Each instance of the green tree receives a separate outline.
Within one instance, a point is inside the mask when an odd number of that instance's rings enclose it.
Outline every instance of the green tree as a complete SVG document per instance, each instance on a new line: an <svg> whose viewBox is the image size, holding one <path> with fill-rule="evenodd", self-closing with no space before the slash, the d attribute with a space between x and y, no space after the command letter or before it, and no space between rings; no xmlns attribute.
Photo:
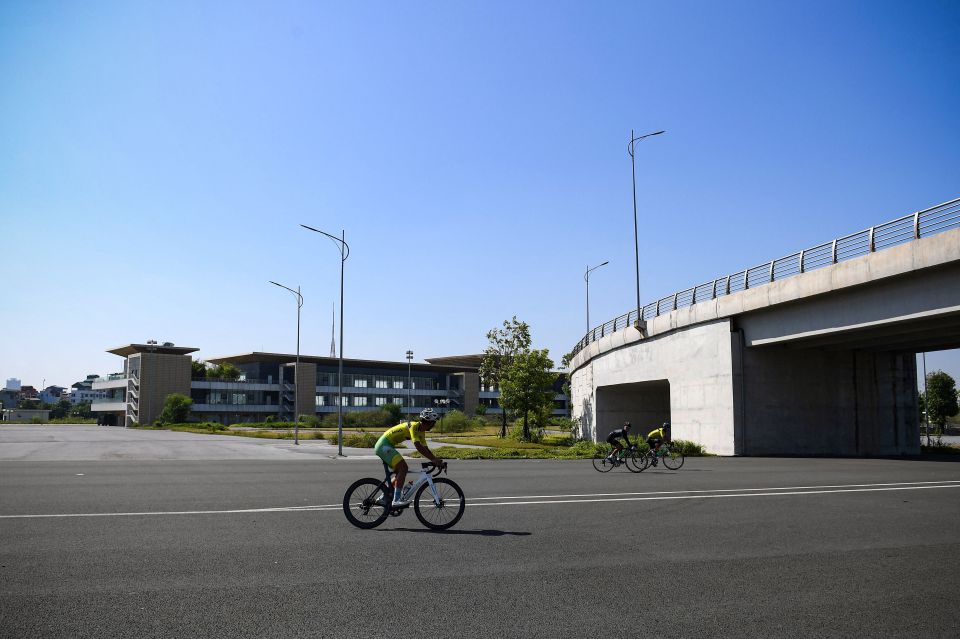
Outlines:
<svg viewBox="0 0 960 639"><path fill-rule="evenodd" d="M90 402L80 402L74 406L70 412L70 416L85 419L91 418L93 415Z"/></svg>
<svg viewBox="0 0 960 639"><path fill-rule="evenodd" d="M183 423L187 421L193 402L191 398L185 395L178 393L169 394L165 399L164 406L159 419L162 423Z"/></svg>
<svg viewBox="0 0 960 639"><path fill-rule="evenodd" d="M502 419L500 437L506 437L507 431L507 409L503 403L503 381L507 373L517 356L530 351L531 339L529 327L525 322L520 321L514 316L511 320L503 322L503 327L499 329L493 329L487 332L488 346L483 354L479 374L484 383L492 387L501 387L501 397Z"/></svg>
<svg viewBox="0 0 960 639"><path fill-rule="evenodd" d="M382 406L382 410L390 414L391 416L391 425L399 424L402 420L402 408L399 404L393 403L388 403Z"/></svg>
<svg viewBox="0 0 960 639"><path fill-rule="evenodd" d="M52 406L50 414L50 419L58 419L65 418L69 413L73 405L67 399L62 399Z"/></svg>
<svg viewBox="0 0 960 639"><path fill-rule="evenodd" d="M484 416L487 412L487 406L483 404L478 404L475 409L474 412L475 415L480 417Z"/></svg>
<svg viewBox="0 0 960 639"><path fill-rule="evenodd" d="M530 441L529 422L529 414L541 415L545 413L548 407L552 407L554 392L552 386L556 379L556 374L550 371L554 365L547 349L535 350L519 352L504 371L500 387L501 403L505 408L521 414L523 418L523 439Z"/></svg>
<svg viewBox="0 0 960 639"><path fill-rule="evenodd" d="M192 378L197 380L201 380L206 378L208 370L207 365L204 361L200 360L191 360Z"/></svg>
<svg viewBox="0 0 960 639"><path fill-rule="evenodd" d="M208 378L231 380L236 380L240 377L241 373L240 369L232 363L228 362L224 362L215 365L206 372Z"/></svg>
<svg viewBox="0 0 960 639"><path fill-rule="evenodd" d="M956 384L954 379L948 374L940 370L927 374L925 395L923 402L928 414L929 422L942 429L946 426L947 418L957 415L960 410L958 403Z"/></svg>

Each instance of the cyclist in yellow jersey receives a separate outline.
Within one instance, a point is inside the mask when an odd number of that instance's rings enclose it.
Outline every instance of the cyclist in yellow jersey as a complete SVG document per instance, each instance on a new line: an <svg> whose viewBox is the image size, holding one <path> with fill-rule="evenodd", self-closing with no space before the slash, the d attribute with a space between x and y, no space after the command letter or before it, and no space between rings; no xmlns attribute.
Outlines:
<svg viewBox="0 0 960 639"><path fill-rule="evenodd" d="M656 466L658 461L656 454L661 445L664 441L669 441L669 436L670 426L669 422L665 422L660 428L650 431L647 436L647 443L654 455L652 462L652 466Z"/></svg>
<svg viewBox="0 0 960 639"><path fill-rule="evenodd" d="M394 492L392 506L401 506L410 503L410 495L405 500L401 494L408 469L406 462L395 447L408 439L412 439L415 447L423 456L428 458L440 468L445 464L442 459L434 455L426 444L425 433L433 428L439 418L438 414L431 408L425 408L419 415L420 421L403 423L387 430L376 443L374 451L395 474Z"/></svg>

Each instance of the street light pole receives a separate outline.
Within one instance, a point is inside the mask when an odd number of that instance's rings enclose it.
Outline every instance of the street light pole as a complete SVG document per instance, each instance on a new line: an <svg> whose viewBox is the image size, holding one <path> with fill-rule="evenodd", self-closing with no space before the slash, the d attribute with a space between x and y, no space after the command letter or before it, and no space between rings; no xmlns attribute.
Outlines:
<svg viewBox="0 0 960 639"><path fill-rule="evenodd" d="M300 352L300 324L301 310L303 303L303 298L301 294L299 284L296 290L273 281L269 282L294 294L297 298L297 344L294 383L295 387L294 410L295 436L295 445L299 445L298 436L298 431L299 417L298 413L299 409L298 395L299 391L299 374Z"/></svg>
<svg viewBox="0 0 960 639"><path fill-rule="evenodd" d="M638 229L636 195L635 160L635 147L637 142L646 138L664 133L663 130L638 137L634 135L634 131L631 129L631 139L628 145L628 152L631 158L632 172L634 225L635 235L635 252L636 286L637 316L635 327L643 333L646 333L646 325L641 315L641 307L639 285L639 262L638 239Z"/></svg>
<svg viewBox="0 0 960 639"><path fill-rule="evenodd" d="M410 414L409 409L412 408L411 389L411 364L413 356L412 350L408 350L406 353L406 357L408 361L408 386L407 391L408 399L407 397L408 409L408 417L407 422L409 427L410 421Z"/></svg>
<svg viewBox="0 0 960 639"><path fill-rule="evenodd" d="M925 352L923 352L922 357L923 364L924 396L924 420L927 442L927 446L931 446L931 441L929 425L929 397L927 391L927 374Z"/></svg>
<svg viewBox="0 0 960 639"><path fill-rule="evenodd" d="M590 269L589 265L586 271L584 277L586 284L586 308L587 330L587 334L589 334L591 327L590 328L589 311L589 276L590 272L608 264L609 264L609 261L605 261L605 262L596 266L591 268Z"/></svg>
<svg viewBox="0 0 960 639"><path fill-rule="evenodd" d="M341 312L340 317L340 332L338 386L338 456L343 456L342 450L343 432L343 395L342 391L343 375L343 335L344 327L343 323L344 309L344 263L349 256L350 250L348 245L345 241L345 233L343 229L340 239L316 228L301 224L303 228L319 233L331 239L336 243L341 256L340 299Z"/></svg>

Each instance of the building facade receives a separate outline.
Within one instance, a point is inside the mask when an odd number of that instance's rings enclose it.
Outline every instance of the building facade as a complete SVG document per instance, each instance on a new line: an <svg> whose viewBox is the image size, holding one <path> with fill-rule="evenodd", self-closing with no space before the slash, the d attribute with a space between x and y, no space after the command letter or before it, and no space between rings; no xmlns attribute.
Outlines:
<svg viewBox="0 0 960 639"><path fill-rule="evenodd" d="M238 379L192 378L191 354L199 349L153 344L132 344L107 351L124 358L123 372L94 380L92 390L106 395L93 401L91 409L112 425L148 424L159 418L166 396L175 392L189 396L193 401L191 419L224 423L260 422L271 416L281 421L293 420L297 414L322 416L339 413L338 398L344 412L377 410L389 403L400 405L403 413L414 414L428 406L443 412L456 409L472 416L482 404L487 414L499 414L499 391L482 387L478 372L480 355L430 359L421 363L344 359L342 389L338 379L339 359L331 357L301 356L298 369L294 355L256 352L210 359L211 364L232 364L241 371ZM569 416L568 400L557 383L554 415Z"/></svg>

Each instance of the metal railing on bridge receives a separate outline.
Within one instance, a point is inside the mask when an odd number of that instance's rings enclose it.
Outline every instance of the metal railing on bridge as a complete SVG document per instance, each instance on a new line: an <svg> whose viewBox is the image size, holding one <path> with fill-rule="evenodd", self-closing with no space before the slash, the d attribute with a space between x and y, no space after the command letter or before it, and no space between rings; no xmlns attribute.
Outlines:
<svg viewBox="0 0 960 639"><path fill-rule="evenodd" d="M640 312L645 321L675 310L834 264L951 229L960 227L960 198L950 201L774 260L674 293L643 306ZM590 330L575 346L571 355L575 355L590 343L634 324L637 319L637 309L633 310Z"/></svg>

